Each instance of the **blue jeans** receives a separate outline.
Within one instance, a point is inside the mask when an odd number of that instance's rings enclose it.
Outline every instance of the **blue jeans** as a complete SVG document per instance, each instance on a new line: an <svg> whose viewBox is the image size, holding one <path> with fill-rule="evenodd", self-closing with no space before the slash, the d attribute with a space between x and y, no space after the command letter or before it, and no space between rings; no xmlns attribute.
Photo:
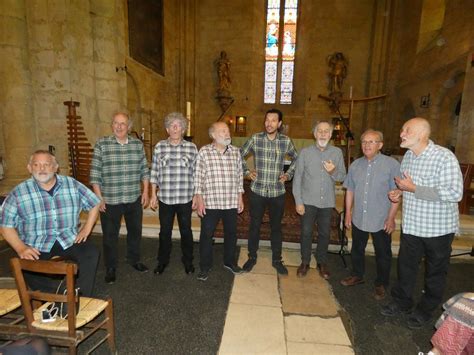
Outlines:
<svg viewBox="0 0 474 355"><path fill-rule="evenodd" d="M177 215L181 238L182 262L186 265L192 265L193 259L193 234L191 228L192 201L182 204L177 204L169 205L159 201L159 211L160 229L159 238L158 261L159 264L166 265L169 263L172 246L172 232L175 215Z"/></svg>
<svg viewBox="0 0 474 355"><path fill-rule="evenodd" d="M224 210L216 209L206 209L206 213L201 220L201 228L199 249L200 253L200 270L206 272L211 269L213 262L213 255L212 250L213 236L216 226L221 218L223 222L224 232L224 265L235 265L236 261L235 251L236 251L237 238L236 234L237 226L237 209L228 209Z"/></svg>
<svg viewBox="0 0 474 355"><path fill-rule="evenodd" d="M271 238L272 260L275 261L280 261L282 257L282 239L281 222L284 211L285 195L274 197L264 197L257 194L252 191L249 191L250 213L251 218L248 241L248 256L256 259L259 246L261 224L267 205L268 207L271 231L270 240Z"/></svg>
<svg viewBox="0 0 474 355"><path fill-rule="evenodd" d="M100 213L101 222L103 233L103 243L104 259L106 268L116 268L117 262L118 247L117 247L122 215L124 217L127 230L127 262L132 265L140 260L140 245L142 234L142 223L143 211L140 197L135 202L123 204L113 205L106 204L106 211Z"/></svg>
<svg viewBox="0 0 474 355"><path fill-rule="evenodd" d="M318 223L317 224L318 238L315 256L318 264L325 264L327 261L327 252L330 238L331 218L333 208L319 208L315 206L304 204L305 212L303 216L301 216L301 237L300 239L302 263L309 264L311 259L311 254L314 222Z"/></svg>
<svg viewBox="0 0 474 355"><path fill-rule="evenodd" d="M371 233L375 252L377 275L375 282L375 286L389 286L392 254L391 247L391 235L386 233L383 229L374 233ZM352 223L352 242L351 257L353 269L353 275L363 279L365 271L365 251L369 236L369 232L363 231L359 229Z"/></svg>

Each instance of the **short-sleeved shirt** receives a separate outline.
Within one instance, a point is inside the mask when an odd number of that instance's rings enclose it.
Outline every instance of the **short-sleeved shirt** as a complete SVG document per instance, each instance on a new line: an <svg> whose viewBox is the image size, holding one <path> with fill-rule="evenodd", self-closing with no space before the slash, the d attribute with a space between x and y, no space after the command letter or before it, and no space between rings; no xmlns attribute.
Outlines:
<svg viewBox="0 0 474 355"><path fill-rule="evenodd" d="M256 180L251 182L251 190L258 195L265 197L276 197L285 193L285 186L279 180L284 171L284 164L286 156L292 161L286 173L290 179L294 176L295 162L298 154L294 145L290 138L278 132L274 140L270 140L265 132L261 132L253 135L242 147L241 151L243 163L244 174L246 175L250 172L247 166L245 159L249 153L253 153L254 157L257 176Z"/></svg>
<svg viewBox="0 0 474 355"><path fill-rule="evenodd" d="M342 182L346 176L346 172L342 150L329 144L325 149L321 150L315 145L302 149L296 162L296 169L293 181L293 194L297 205L305 204L322 208L335 208L335 182ZM323 165L323 161L331 160L335 166L335 170L332 175L327 172Z"/></svg>
<svg viewBox="0 0 474 355"><path fill-rule="evenodd" d="M352 223L359 229L368 232L374 233L382 230L392 204L388 197L388 192L396 188L395 177L400 176L400 164L395 159L379 153L370 162L366 157L362 157L354 161L349 168L349 171L343 185L345 187L354 194L354 199L352 215Z"/></svg>
<svg viewBox="0 0 474 355"><path fill-rule="evenodd" d="M196 164L195 185L195 194L199 194L203 196L206 208L213 209L231 209L238 208L239 194L244 192L243 185L242 161L239 148L229 145L223 153L217 150L213 143L200 148Z"/></svg>
<svg viewBox="0 0 474 355"><path fill-rule="evenodd" d="M16 229L21 240L26 244L37 249L41 252L49 252L57 240L64 250L72 246L77 235L81 210L90 210L100 202L99 198L85 186L71 177L56 175L57 182L51 191L44 191L32 177L14 188L5 199L0 216L0 226Z"/></svg>
<svg viewBox="0 0 474 355"><path fill-rule="evenodd" d="M128 135L128 142L124 144L119 143L115 136L108 136L98 140L94 148L94 153L91 165L90 182L100 187L102 195L106 204L116 205L135 202L141 195L141 181L150 180L150 173L148 167L143 145L141 141Z"/></svg>
<svg viewBox="0 0 474 355"><path fill-rule="evenodd" d="M402 229L404 233L420 237L435 237L459 232L459 219L458 202L462 199L463 189L462 175L458 160L450 150L435 144L430 140L428 145L422 153L417 156L410 150L406 152L401 164L401 173L407 172L416 186L415 193L403 191L403 210Z"/></svg>
<svg viewBox="0 0 474 355"><path fill-rule="evenodd" d="M172 144L167 140L162 140L156 144L153 156L150 182L159 188L158 197L160 201L168 205L175 204L182 204L187 203L192 200L194 189L194 178L195 164L198 152L195 144L187 141L183 140L177 145Z"/></svg>

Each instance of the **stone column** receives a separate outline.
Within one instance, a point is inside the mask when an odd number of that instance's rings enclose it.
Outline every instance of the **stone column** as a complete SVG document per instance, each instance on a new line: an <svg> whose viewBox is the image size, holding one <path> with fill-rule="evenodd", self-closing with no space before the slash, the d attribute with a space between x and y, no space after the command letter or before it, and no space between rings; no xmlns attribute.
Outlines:
<svg viewBox="0 0 474 355"><path fill-rule="evenodd" d="M456 147L456 154L460 162L474 164L474 139L472 138L474 135L474 63L474 47L470 52L468 52L464 82L464 87L462 99L461 113L460 114L458 128L458 135Z"/></svg>
<svg viewBox="0 0 474 355"><path fill-rule="evenodd" d="M27 18L26 14L25 1L19 0L15 1L0 1L0 24L2 31L0 38L0 56L2 63L0 70L0 153L3 157L5 170L5 179L21 179L28 175L26 168L26 160L29 156L36 141L35 132L35 123L33 117L31 82L28 61Z"/></svg>

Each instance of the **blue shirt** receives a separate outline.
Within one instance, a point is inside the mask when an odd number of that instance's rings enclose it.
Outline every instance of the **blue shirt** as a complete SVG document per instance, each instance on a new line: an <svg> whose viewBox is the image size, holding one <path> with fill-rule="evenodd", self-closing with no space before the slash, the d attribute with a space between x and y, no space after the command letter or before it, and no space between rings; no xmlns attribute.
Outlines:
<svg viewBox="0 0 474 355"><path fill-rule="evenodd" d="M37 249L41 252L49 252L57 240L64 250L72 246L78 233L79 217L82 210L90 210L100 202L99 198L85 186L71 177L56 175L57 182L51 194L40 187L33 178L28 179L15 187L9 194L5 200L0 215L0 227L16 228L21 240L26 244Z"/></svg>

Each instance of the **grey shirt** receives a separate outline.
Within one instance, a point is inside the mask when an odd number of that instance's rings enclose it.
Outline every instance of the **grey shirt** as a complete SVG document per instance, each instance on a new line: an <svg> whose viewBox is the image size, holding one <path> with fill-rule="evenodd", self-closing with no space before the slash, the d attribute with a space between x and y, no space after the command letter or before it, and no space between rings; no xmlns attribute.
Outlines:
<svg viewBox="0 0 474 355"><path fill-rule="evenodd" d="M343 186L354 193L353 209L352 214L352 223L359 229L368 232L377 232L383 229L385 221L391 206L391 202L388 198L388 192L396 187L394 179L396 176L400 176L400 164L395 159L379 153L370 162L366 157L362 157L356 160L350 165L347 177L344 182Z"/></svg>
<svg viewBox="0 0 474 355"><path fill-rule="evenodd" d="M312 145L301 150L296 162L296 168L293 180L293 194L297 205L305 204L315 206L319 208L331 208L335 207L335 182L342 182L346 175L346 171L342 152L339 148L328 145L322 152L316 145ZM326 171L323 165L323 161L328 161L332 161L336 167L334 173L331 175Z"/></svg>

